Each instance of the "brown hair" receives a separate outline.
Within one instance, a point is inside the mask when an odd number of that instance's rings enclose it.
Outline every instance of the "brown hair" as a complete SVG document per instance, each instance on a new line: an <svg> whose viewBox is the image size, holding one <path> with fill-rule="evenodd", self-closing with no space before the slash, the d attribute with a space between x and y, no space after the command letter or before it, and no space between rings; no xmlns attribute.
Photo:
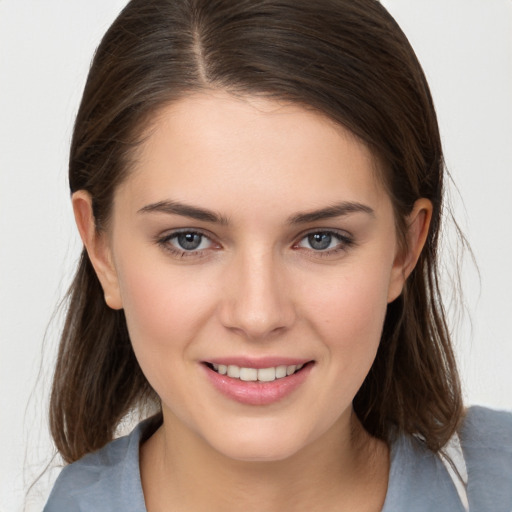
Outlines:
<svg viewBox="0 0 512 512"><path fill-rule="evenodd" d="M443 192L443 156L436 116L426 79L406 37L386 10L375 0L143 0L131 0L105 35L94 58L76 121L70 154L69 173L71 192L83 189L90 192L98 231L108 224L113 194L130 170L130 161L145 128L161 107L191 92L213 88L243 95L259 95L291 101L313 108L349 129L369 146L381 164L382 178L393 201L398 234L404 239L406 217L417 198L425 197L433 202L433 218L425 248L400 297L388 306L380 347L372 368L354 400L354 408L369 434L388 441L392 431L421 435L431 450L440 450L457 428L463 412L459 381L439 289L437 255ZM67 463L110 442L121 419L147 399L158 400L143 375L132 350L123 312L107 308L100 285L85 250L69 293L69 308L60 346L51 399L50 414L51 430L57 447Z"/></svg>

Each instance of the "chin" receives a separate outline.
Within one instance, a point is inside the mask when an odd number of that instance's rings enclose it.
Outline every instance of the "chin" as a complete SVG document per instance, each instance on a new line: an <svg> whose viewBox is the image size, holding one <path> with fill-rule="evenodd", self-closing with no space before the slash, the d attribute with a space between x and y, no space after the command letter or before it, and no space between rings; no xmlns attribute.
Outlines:
<svg viewBox="0 0 512 512"><path fill-rule="evenodd" d="M246 435L236 436L232 434L223 436L219 439L212 439L209 444L218 452L224 456L233 460L244 462L274 462L286 460L299 452L309 444L309 440L305 439L301 436L296 435L292 432L281 429L273 429L271 432L263 430L256 433L253 431L246 432ZM225 442L229 439L229 443Z"/></svg>
<svg viewBox="0 0 512 512"><path fill-rule="evenodd" d="M285 449L281 446L274 447L268 446L268 442L265 446L246 446L223 450L223 455L234 460L242 462L276 462L285 460L297 453L298 449Z"/></svg>

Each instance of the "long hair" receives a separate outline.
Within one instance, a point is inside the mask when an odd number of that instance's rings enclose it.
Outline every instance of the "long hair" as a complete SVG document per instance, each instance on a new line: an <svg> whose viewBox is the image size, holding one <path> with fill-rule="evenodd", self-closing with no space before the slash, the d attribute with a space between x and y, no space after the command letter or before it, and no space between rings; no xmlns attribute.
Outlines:
<svg viewBox="0 0 512 512"><path fill-rule="evenodd" d="M405 245L406 218L417 198L427 198L433 203L433 216L426 245L400 297L388 306L380 346L372 367L352 405L366 430L375 437L389 441L392 432L421 435L429 449L439 451L458 427L463 411L460 386L438 283L437 252L442 209L444 163L436 115L426 79L407 38L378 0L131 0L107 32L94 57L75 124L70 154L69 177L71 192L83 189L90 193L97 230L108 227L114 191L129 174L136 149L155 114L166 105L198 90L221 89L237 95L256 95L293 102L315 110L347 128L370 148L379 164L380 177L392 200L399 240ZM110 310L85 250L69 293L69 307L60 345L51 398L50 417L52 436L65 461L71 462L109 442L122 418L145 401L158 400L141 371L131 347L123 311Z"/></svg>

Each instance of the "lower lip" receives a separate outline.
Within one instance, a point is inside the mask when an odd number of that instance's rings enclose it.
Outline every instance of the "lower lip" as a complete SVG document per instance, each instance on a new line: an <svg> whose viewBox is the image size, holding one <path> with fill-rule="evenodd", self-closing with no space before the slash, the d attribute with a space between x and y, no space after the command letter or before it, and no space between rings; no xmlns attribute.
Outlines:
<svg viewBox="0 0 512 512"><path fill-rule="evenodd" d="M229 398L237 402L248 405L268 405L279 401L291 394L294 391L306 380L310 373L314 363L310 362L297 372L289 376L269 382L251 381L244 381L219 374L205 365L202 365L206 373L207 377L216 389Z"/></svg>

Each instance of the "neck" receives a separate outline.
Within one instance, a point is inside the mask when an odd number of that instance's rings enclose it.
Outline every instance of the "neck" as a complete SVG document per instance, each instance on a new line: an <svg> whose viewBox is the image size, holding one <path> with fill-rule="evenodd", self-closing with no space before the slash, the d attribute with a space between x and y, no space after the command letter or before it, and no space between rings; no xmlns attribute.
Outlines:
<svg viewBox="0 0 512 512"><path fill-rule="evenodd" d="M170 415L164 413L164 425L141 447L141 478L148 512L195 511L225 512L233 510L278 512L310 510L381 510L386 493L389 468L388 446L368 435L355 415L350 411L325 434L286 459L268 462L241 461L228 458L214 449Z"/></svg>

